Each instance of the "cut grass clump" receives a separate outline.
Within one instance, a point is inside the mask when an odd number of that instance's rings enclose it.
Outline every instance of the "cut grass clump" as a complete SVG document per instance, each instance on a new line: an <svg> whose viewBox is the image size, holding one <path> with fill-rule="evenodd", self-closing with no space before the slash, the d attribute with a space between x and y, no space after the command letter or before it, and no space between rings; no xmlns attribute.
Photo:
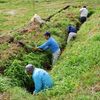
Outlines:
<svg viewBox="0 0 100 100"><path fill-rule="evenodd" d="M9 89L7 88L11 88L11 86L15 85L11 83L11 79L10 79L6 77L0 76L0 92L4 92L5 91Z"/></svg>
<svg viewBox="0 0 100 100"><path fill-rule="evenodd" d="M22 56L20 54L20 57L16 57L19 59L14 59L11 64L12 65L10 65L5 69L5 73L4 74L10 78L11 78L11 80L13 84L16 84L16 86L20 86L26 88L26 90L32 93L34 89L34 84L31 77L28 77L26 73L25 72L25 66L30 63L31 64L36 65L34 66L46 69L51 69L51 63L50 59L51 59L50 55L47 55L46 57L45 53L41 53L41 56L39 52L35 53L32 53L26 54Z"/></svg>
<svg viewBox="0 0 100 100"><path fill-rule="evenodd" d="M5 70L5 76L9 77L11 79L11 83L17 85L15 86L20 86L24 88L26 88L26 90L32 93L34 89L34 84L31 77L27 76L26 72L25 74L25 70L24 65L23 67L21 61L17 60L14 60L11 66L9 67Z"/></svg>
<svg viewBox="0 0 100 100"><path fill-rule="evenodd" d="M15 84L15 83L19 86L23 86L25 84L27 77L27 75L25 73L24 68L21 63L22 62L18 60L14 60L11 65L11 66L8 67L5 71L5 75L10 77L11 78L13 83Z"/></svg>
<svg viewBox="0 0 100 100"><path fill-rule="evenodd" d="M28 93L25 89L18 87L13 87L15 88L10 88L8 91L9 94L10 92L10 100L34 100L34 96ZM36 99L35 98L35 100L36 100Z"/></svg>
<svg viewBox="0 0 100 100"><path fill-rule="evenodd" d="M55 35L59 37L60 36L62 31L58 28L50 28L49 32L52 33L54 34L52 35Z"/></svg>

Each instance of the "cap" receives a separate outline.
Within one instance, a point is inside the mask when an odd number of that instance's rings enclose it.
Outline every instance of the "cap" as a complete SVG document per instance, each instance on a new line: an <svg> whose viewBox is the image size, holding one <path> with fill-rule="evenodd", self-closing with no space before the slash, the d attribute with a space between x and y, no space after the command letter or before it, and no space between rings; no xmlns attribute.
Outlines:
<svg viewBox="0 0 100 100"><path fill-rule="evenodd" d="M50 32L45 32L44 36L45 35L46 35L50 36Z"/></svg>

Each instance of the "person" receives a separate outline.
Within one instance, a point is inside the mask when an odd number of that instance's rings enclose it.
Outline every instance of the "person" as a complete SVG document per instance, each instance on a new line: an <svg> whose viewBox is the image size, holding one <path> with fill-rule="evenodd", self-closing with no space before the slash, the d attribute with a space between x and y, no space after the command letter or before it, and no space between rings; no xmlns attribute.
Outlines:
<svg viewBox="0 0 100 100"><path fill-rule="evenodd" d="M43 20L42 19L39 15L35 14L31 19L31 22L34 22L40 25L45 24L45 21Z"/></svg>
<svg viewBox="0 0 100 100"><path fill-rule="evenodd" d="M34 95L40 92L40 91L44 91L45 89L52 88L53 84L53 81L51 77L48 73L49 72L47 72L44 70L39 68L35 68L35 66L31 64L27 64L29 65L26 65L25 72L26 70L27 74L32 75L32 79L34 83L35 87L35 91L34 89L33 94Z"/></svg>
<svg viewBox="0 0 100 100"><path fill-rule="evenodd" d="M80 22L83 23L86 21L88 15L88 11L86 7L87 6L83 6L80 10Z"/></svg>
<svg viewBox="0 0 100 100"><path fill-rule="evenodd" d="M77 31L75 27L70 24L67 29L68 33L68 37L67 42L68 44L70 40L76 37L76 35Z"/></svg>
<svg viewBox="0 0 100 100"><path fill-rule="evenodd" d="M50 32L46 32L44 35L46 40L47 40L45 43L38 47L37 46L37 50L45 50L50 49L50 50L52 53L53 58L52 61L52 65L54 65L58 58L60 54L60 48L58 44L53 37L52 38Z"/></svg>

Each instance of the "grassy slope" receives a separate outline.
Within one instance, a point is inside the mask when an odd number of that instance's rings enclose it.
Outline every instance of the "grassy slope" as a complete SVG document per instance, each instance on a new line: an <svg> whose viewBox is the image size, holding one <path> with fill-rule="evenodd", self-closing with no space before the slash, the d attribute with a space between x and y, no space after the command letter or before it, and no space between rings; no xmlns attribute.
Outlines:
<svg viewBox="0 0 100 100"><path fill-rule="evenodd" d="M99 80L100 73L99 75L100 67L100 57L99 59L100 51L100 47L99 49L100 41L100 35L98 35L99 29L95 27L93 27L92 21L95 21L96 23L97 27L100 22L94 20L95 16L96 18L98 14L94 14L81 28L81 29L78 33L78 37L72 45L72 43L67 46L65 50L60 59L56 65L53 69L51 73L55 81L55 85L52 90L50 90L45 93L44 93L41 95L36 97L37 100L44 100L48 99L57 100L64 100L62 99L69 100L90 100L99 100L99 96L100 96L99 92L94 92L96 91L91 89L96 86L99 83L100 79ZM93 29L96 28L94 35L92 31L91 35L92 37L90 38L88 33L89 33L90 30L89 29ZM81 36L85 36L84 37L82 40ZM20 96L16 95L16 99L17 98ZM14 91L15 93L16 87L12 92ZM30 96L30 100L34 97L32 97ZM87 29L83 31L83 28ZM27 100L28 97L26 97L26 100ZM21 94L25 95L24 93ZM14 98L13 95L12 98ZM95 49L94 47L95 45ZM88 28L87 27L88 25ZM14 95L15 97L15 94Z"/></svg>
<svg viewBox="0 0 100 100"><path fill-rule="evenodd" d="M57 100L63 100L63 99L67 100L71 99L72 100L93 100L99 100L100 94L100 92L94 92L96 91L95 88L100 81L100 73L99 75L100 69L100 57L99 59L100 51L100 47L99 49L100 41L99 29L100 21L98 11L99 10L97 10L94 15L92 15L84 25L83 24L78 34L78 36L75 42L70 43L66 48L59 61L53 69L51 73L54 78L56 86L50 91L47 91L45 95L45 93L43 94L45 99L52 98L50 99ZM40 99L42 100L44 98ZM97 19L99 20L94 20ZM46 97L47 95L47 98Z"/></svg>
<svg viewBox="0 0 100 100"><path fill-rule="evenodd" d="M100 95L98 91L97 93L91 90L91 88L95 86L100 80L99 79L100 73L99 75L100 65L100 61L99 57L100 53L100 47L99 49L100 41L99 29L100 28L96 27L100 25L99 14L98 15L99 8L96 8L95 10L95 14L91 17L88 20L81 28L81 29L78 33L78 38L74 41L76 42L72 42L68 45L67 46L57 64L56 64L51 72L52 75L55 81L55 85L52 90L45 92L47 93L40 94L40 96L34 97L23 91L25 90L22 89L17 87L12 89L11 90L11 99L14 100L18 100L19 97L20 99L21 100L29 100L34 99L41 100L50 99L48 98L60 100L61 99L75 99L73 100L81 99L90 100L88 99L98 100L98 99ZM62 20L60 22L59 19L61 17L55 16L50 23L48 23L50 26L50 31L54 31L52 28L60 23L62 23L61 27L64 28L65 28L66 25L72 21L65 22L66 20L65 14L62 14L65 13L70 13L66 11L65 11L58 16L62 16ZM45 5L43 5L43 9L40 11L37 12L39 13L43 16L45 15L44 12L47 12L45 8ZM78 8L74 10L74 8L70 8L70 12L71 11L76 14L76 18L78 13L79 8ZM89 7L91 8L94 6L92 5L98 5L97 0L95 0L94 4L93 3L90 3ZM51 12L53 8L57 7L59 8L59 6L62 7L62 5L57 6L52 6L54 4L52 1L50 4L48 4L51 7L52 7ZM77 0L76 5L81 5L85 3L81 2L81 3ZM56 35L54 35L56 39L60 42L59 37L58 39ZM60 1L58 0L55 4L58 4L62 1ZM63 29L56 32L61 33L62 33ZM24 23L26 19L21 18L23 21L24 19L23 23ZM44 27L43 30L48 29ZM30 15L26 17L28 17L32 14L28 14ZM76 0L72 1L74 2ZM86 1L88 2L90 0ZM47 5L47 3L45 3L46 5ZM41 12L42 10L44 11L42 12ZM94 20L97 19L99 20ZM63 24L62 22L63 20Z"/></svg>
<svg viewBox="0 0 100 100"><path fill-rule="evenodd" d="M79 100L83 98L88 100L89 99L95 100L99 100L99 98L100 94L95 92L95 90L92 90L92 87L96 85L96 84L100 82L99 76L100 76L99 72L100 70L100 57L99 59L100 51L100 47L99 49L100 42L99 37L100 39L100 35L98 35L99 31L98 27L100 23L100 21L94 19L99 17L98 13L95 13L81 28L81 29L78 33L78 37L74 43L73 45L72 43L67 46L62 56L61 55L61 59L55 67L52 72L54 78L57 85L55 87L53 91L55 90L54 95L54 99L56 94L58 100L59 97L66 99L68 98L73 99L79 99ZM66 93L69 93L68 97L67 95L66 97ZM95 28L93 23L95 23ZM62 86L59 85L63 84L62 85ZM74 93L72 92L75 91ZM63 95L65 96L60 96ZM56 91L55 89L56 87ZM96 31L93 31L94 30ZM83 37L85 38L82 38Z"/></svg>
<svg viewBox="0 0 100 100"><path fill-rule="evenodd" d="M49 17L47 16L53 13L59 9L56 9L61 7L59 6L57 1L57 3L55 1L55 3L57 6L54 7L53 4L54 6L53 2L50 2L50 4L47 2L42 3L42 2L37 3L32 6L32 1L26 1L28 0L22 1L24 0L18 0L15 2L12 0L9 5L9 3L8 0L3 0L8 2L4 3L3 5L2 3L0 4L1 12L2 15L0 15L1 21L0 32L1 36L2 34L5 35L9 34L15 37L15 40L21 40L27 43L28 44L29 44L33 45L35 41L35 43L39 44L38 45L42 43L43 43L43 41L45 40L41 39L42 33L44 33L44 31L49 28L46 28L45 30L41 31L43 30L40 30L41 35L40 33L39 36L35 37L35 39L33 38L34 32L22 35L21 35L15 31L11 33L9 33L9 31L19 28L25 25L25 23L29 23L28 22L31 18L33 14L37 12L40 15L44 18L46 18L43 16ZM8 52L13 45L14 44L4 43L2 44L0 44L1 58L3 59L0 59L1 65L2 66L6 66L5 63L9 65L10 65L8 61L8 59L12 59L8 57L10 57L11 56L12 58L16 58L16 53L18 53L18 50L19 50L20 54L19 53L19 57L21 53L22 51L24 55L26 55L24 51L22 49L18 48L16 48L15 51L14 57L13 57L13 53ZM4 12L9 11L11 10L16 10L16 15L14 16L8 15ZM46 5L49 5L47 6L48 8L52 6L51 13L49 10L49 13L47 8L46 10ZM64 5L62 2L61 8L62 6L63 5ZM34 11L33 8L34 8L36 7L36 8ZM40 5L41 5L41 7L37 7ZM28 55L32 55L32 56L34 55L30 54ZM19 49L17 50L16 52L16 49Z"/></svg>

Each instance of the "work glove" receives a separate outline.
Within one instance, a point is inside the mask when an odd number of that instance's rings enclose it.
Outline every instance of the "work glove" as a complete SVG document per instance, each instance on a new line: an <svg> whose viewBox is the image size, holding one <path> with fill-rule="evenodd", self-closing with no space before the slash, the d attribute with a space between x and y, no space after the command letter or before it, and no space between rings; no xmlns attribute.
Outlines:
<svg viewBox="0 0 100 100"><path fill-rule="evenodd" d="M33 51L37 51L39 49L37 47L33 47L32 49Z"/></svg>
<svg viewBox="0 0 100 100"><path fill-rule="evenodd" d="M42 49L35 47L33 47L33 51L44 51Z"/></svg>

